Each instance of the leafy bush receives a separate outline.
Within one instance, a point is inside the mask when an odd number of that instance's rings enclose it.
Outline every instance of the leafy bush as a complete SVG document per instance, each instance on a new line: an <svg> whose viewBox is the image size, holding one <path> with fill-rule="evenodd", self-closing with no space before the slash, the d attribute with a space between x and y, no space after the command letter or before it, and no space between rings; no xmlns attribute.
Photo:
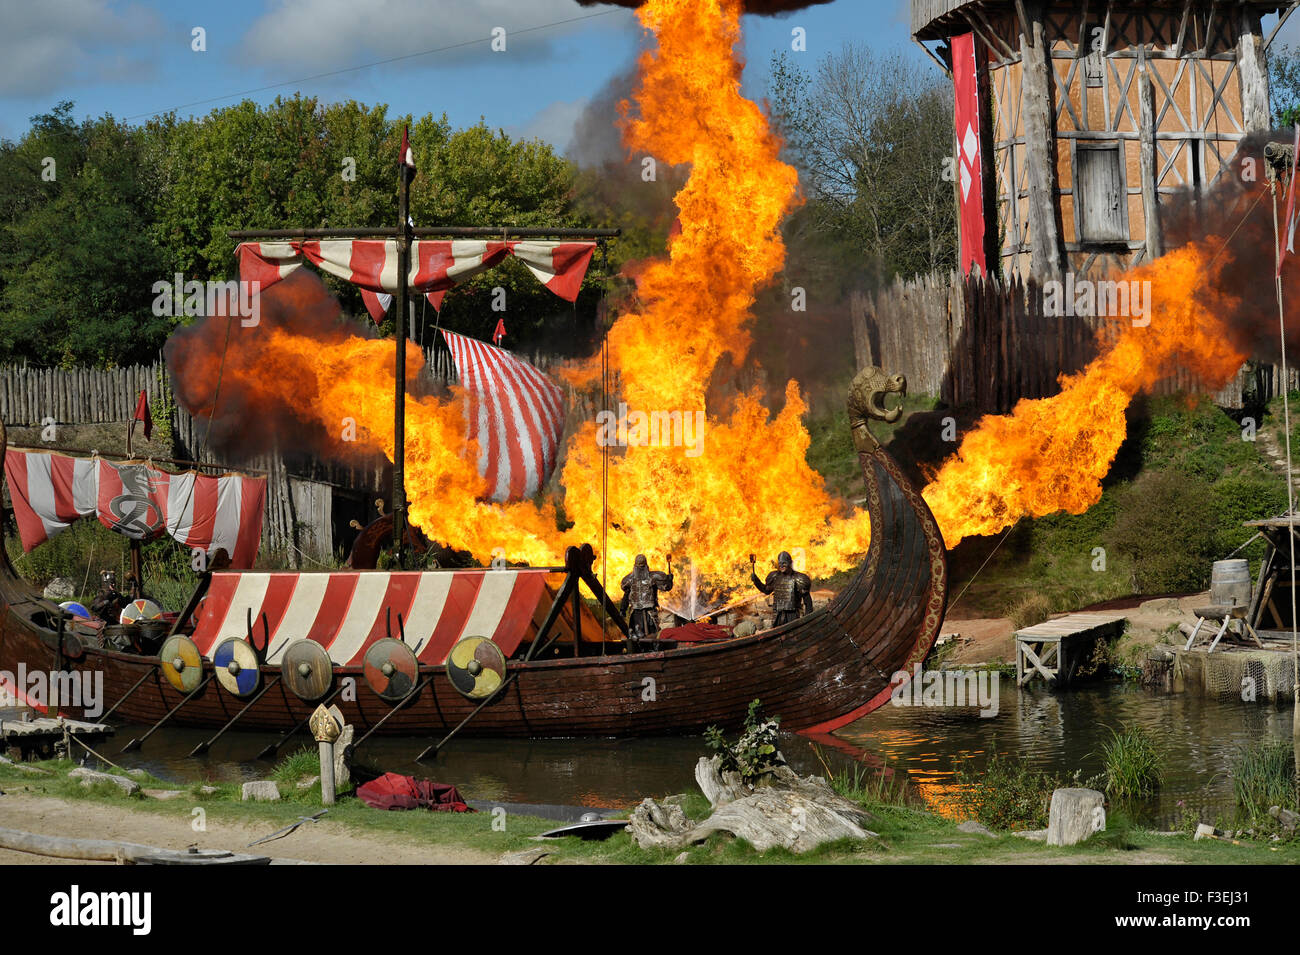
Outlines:
<svg viewBox="0 0 1300 955"><path fill-rule="evenodd" d="M954 805L963 816L975 819L989 828L998 830L1041 829L1047 826L1052 791L1062 785L1059 777L1030 767L1022 760L998 756L993 752L984 770L977 770L966 760L955 761L953 767L958 789Z"/></svg>
<svg viewBox="0 0 1300 955"><path fill-rule="evenodd" d="M709 726L703 734L709 749L721 758L721 771L737 771L747 783L780 764L781 759L777 746L780 717L765 718L762 713L761 701L756 699L749 704L742 735L734 746L729 745L724 734L717 726Z"/></svg>
<svg viewBox="0 0 1300 955"><path fill-rule="evenodd" d="M1052 598L1039 590L1017 599L1007 610L1005 615L1011 620L1013 629L1018 630L1046 621L1054 611Z"/></svg>
<svg viewBox="0 0 1300 955"><path fill-rule="evenodd" d="M1161 785L1161 758L1151 737L1138 725L1126 725L1118 732L1111 730L1111 739L1102 746L1107 794L1117 799L1151 796Z"/></svg>
<svg viewBox="0 0 1300 955"><path fill-rule="evenodd" d="M1153 471L1145 473L1123 491L1114 527L1107 536L1108 546L1133 561L1133 581L1136 592L1146 594L1197 591L1207 586L1212 561L1216 558L1215 494L1207 481L1172 471Z"/></svg>

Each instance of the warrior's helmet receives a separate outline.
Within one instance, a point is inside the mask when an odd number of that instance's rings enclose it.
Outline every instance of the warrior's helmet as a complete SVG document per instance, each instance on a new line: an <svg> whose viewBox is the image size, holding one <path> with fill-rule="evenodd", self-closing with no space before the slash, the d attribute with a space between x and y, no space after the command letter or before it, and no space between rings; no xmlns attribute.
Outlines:
<svg viewBox="0 0 1300 955"><path fill-rule="evenodd" d="M790 553L782 550L777 557L777 568L782 572L789 572L792 568L792 559Z"/></svg>
<svg viewBox="0 0 1300 955"><path fill-rule="evenodd" d="M634 561L633 576L638 577L643 577L649 575L648 561L644 554L637 554Z"/></svg>

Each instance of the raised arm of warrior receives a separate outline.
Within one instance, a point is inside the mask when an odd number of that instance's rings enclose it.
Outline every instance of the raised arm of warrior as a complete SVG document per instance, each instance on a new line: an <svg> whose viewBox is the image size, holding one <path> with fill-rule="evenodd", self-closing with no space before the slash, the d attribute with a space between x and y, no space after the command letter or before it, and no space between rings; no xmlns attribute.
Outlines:
<svg viewBox="0 0 1300 955"><path fill-rule="evenodd" d="M759 579L755 573L751 571L751 580L755 587L762 593L769 596L773 590L772 585Z"/></svg>
<svg viewBox="0 0 1300 955"><path fill-rule="evenodd" d="M655 572L652 576L656 589L663 592L671 591L674 583L674 578L671 572L667 573L661 572Z"/></svg>

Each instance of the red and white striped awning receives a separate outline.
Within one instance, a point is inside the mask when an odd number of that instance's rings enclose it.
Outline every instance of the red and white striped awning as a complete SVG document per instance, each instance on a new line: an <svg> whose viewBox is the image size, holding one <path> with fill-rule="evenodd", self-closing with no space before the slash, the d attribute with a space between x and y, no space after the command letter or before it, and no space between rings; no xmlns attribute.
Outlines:
<svg viewBox="0 0 1300 955"><path fill-rule="evenodd" d="M464 390L468 435L479 443L478 471L488 482L491 500L502 501L532 497L543 487L556 465L565 419L564 396L552 380L541 371L504 350L469 337L442 330Z"/></svg>
<svg viewBox="0 0 1300 955"><path fill-rule="evenodd" d="M325 647L335 665L359 665L370 645L387 636L402 638L423 664L442 664L456 641L469 636L489 636L509 657L528 633L535 611L544 595L547 569L514 568L416 572L355 571L214 573L193 638L206 657L228 637L246 638L250 610L255 643L260 647L264 632L270 631L267 662L278 665L286 648L297 640L311 639Z"/></svg>
<svg viewBox="0 0 1300 955"><path fill-rule="evenodd" d="M412 243L408 285L415 292L425 294L436 309L449 288L496 265L510 255L520 260L544 286L566 301L575 301L596 246L595 241L477 240L417 240ZM373 316L380 296L395 293L398 287L396 240L313 240L240 243L237 250L241 280L259 283L261 291L288 275L306 261L361 288Z"/></svg>
<svg viewBox="0 0 1300 955"><path fill-rule="evenodd" d="M49 452L8 449L5 459L5 474L25 552L66 529L77 518L95 516L108 528L131 539L150 540L166 533L187 547L203 549L210 557L218 548L225 548L235 567L250 566L256 556L262 526L266 479L233 474L210 476L191 471L173 474L141 463L116 463L97 458L77 458Z"/></svg>

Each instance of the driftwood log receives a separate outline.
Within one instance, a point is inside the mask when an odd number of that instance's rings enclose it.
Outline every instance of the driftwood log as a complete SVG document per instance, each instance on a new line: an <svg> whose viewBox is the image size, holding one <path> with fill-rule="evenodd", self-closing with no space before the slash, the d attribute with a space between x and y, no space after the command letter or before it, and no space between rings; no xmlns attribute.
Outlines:
<svg viewBox="0 0 1300 955"><path fill-rule="evenodd" d="M755 785L748 785L734 772L721 772L719 757L701 758L696 766L695 777L714 810L702 823L692 824L674 800L665 800L663 805L647 797L633 813L627 827L641 848L681 848L706 840L712 832L728 832L752 844L760 852L779 846L799 854L831 840L876 838L876 834L865 828L871 816L857 804L840 796L820 777L801 777L783 764L759 778Z"/></svg>
<svg viewBox="0 0 1300 955"><path fill-rule="evenodd" d="M120 864L229 864L260 865L269 864L269 857L240 854L225 850L197 849L180 851L120 841L58 837L0 828L0 848L50 857L91 861L114 862Z"/></svg>

